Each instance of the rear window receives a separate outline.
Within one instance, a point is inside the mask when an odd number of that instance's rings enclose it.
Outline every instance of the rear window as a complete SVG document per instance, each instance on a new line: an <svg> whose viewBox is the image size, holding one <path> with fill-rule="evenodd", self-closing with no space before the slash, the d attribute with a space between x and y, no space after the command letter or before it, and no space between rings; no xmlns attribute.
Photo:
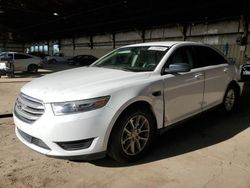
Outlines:
<svg viewBox="0 0 250 188"><path fill-rule="evenodd" d="M1 61L3 59L9 59L13 60L13 54L11 53L1 53L0 56Z"/></svg>
<svg viewBox="0 0 250 188"><path fill-rule="evenodd" d="M224 64L228 63L223 56L214 50L208 47L202 46L197 46L195 47L197 54L198 58L197 59L199 62L203 64L203 66L210 66L215 65Z"/></svg>

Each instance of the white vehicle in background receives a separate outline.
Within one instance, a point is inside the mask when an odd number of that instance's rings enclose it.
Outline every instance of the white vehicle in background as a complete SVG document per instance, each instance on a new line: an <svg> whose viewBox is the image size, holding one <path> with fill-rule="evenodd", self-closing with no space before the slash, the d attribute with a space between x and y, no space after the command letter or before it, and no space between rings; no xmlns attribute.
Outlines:
<svg viewBox="0 0 250 188"><path fill-rule="evenodd" d="M246 61L241 67L241 79L244 81L250 81L250 60L248 57Z"/></svg>
<svg viewBox="0 0 250 188"><path fill-rule="evenodd" d="M230 112L235 108L242 91L242 84L237 82L235 65L231 64L221 53L214 49L202 44L190 42L154 42L131 45L119 48L98 60L88 67L73 69L52 74L34 80L23 87L16 101L13 115L16 128L16 135L27 146L45 155L73 159L91 159L108 155L120 162L133 162L142 157L149 149L155 138L161 130L198 114L219 105L226 112Z"/></svg>
<svg viewBox="0 0 250 188"><path fill-rule="evenodd" d="M7 75L9 77L13 78L14 76L14 70L13 61L11 59L7 58L6 59L2 58L1 60L0 58L0 79L2 75Z"/></svg>
<svg viewBox="0 0 250 188"><path fill-rule="evenodd" d="M50 63L54 64L52 63L63 62L68 62L68 59L72 57L63 56L65 55L62 53L55 53L54 55L50 56L46 56L45 58L45 62Z"/></svg>
<svg viewBox="0 0 250 188"><path fill-rule="evenodd" d="M31 55L25 53L17 52L4 52L0 53L0 59L10 59L13 63L14 67L14 71L26 71L36 73L39 67L41 67L43 62L41 58Z"/></svg>

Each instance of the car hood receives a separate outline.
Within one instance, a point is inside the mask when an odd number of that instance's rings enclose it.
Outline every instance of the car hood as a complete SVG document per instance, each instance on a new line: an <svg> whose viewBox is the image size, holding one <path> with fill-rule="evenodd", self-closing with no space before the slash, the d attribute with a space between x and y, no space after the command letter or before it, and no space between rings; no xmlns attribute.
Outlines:
<svg viewBox="0 0 250 188"><path fill-rule="evenodd" d="M131 72L119 70L103 68L95 67L82 67L84 68L79 68L63 71L45 76L34 80L25 85L21 90L21 92L34 98L41 100L45 103L56 102L60 102L78 100L93 98L107 95L111 95L115 91L129 86L135 84L137 80L147 79L151 74L150 72Z"/></svg>

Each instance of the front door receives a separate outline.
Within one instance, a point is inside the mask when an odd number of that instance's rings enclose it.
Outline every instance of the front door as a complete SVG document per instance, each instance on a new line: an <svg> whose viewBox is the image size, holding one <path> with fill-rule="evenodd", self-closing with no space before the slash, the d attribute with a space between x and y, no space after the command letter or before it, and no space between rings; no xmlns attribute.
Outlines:
<svg viewBox="0 0 250 188"><path fill-rule="evenodd" d="M167 61L164 68L168 68L169 64L176 63L186 63L190 64L192 68L190 72L173 74L169 74L163 75L164 85L165 114L165 126L179 121L189 117L202 111L202 106L203 101L204 81L204 75L203 68L196 68L195 65L192 47L184 46L186 47L181 47L174 51Z"/></svg>

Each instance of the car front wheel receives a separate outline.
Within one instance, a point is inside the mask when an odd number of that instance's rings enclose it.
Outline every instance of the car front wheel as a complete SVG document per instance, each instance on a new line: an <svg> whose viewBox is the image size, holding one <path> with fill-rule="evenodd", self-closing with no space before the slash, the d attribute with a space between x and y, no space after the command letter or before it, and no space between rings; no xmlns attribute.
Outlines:
<svg viewBox="0 0 250 188"><path fill-rule="evenodd" d="M128 162L134 162L142 157L147 152L151 145L154 137L155 131L155 121L153 116L151 112L147 110L138 109L130 112L126 112L120 117L116 123L114 128L111 134L108 150L108 154L114 159L119 162L123 163Z"/></svg>
<svg viewBox="0 0 250 188"><path fill-rule="evenodd" d="M38 69L38 66L34 64L32 64L28 66L28 70L27 71L31 73L37 73Z"/></svg>

